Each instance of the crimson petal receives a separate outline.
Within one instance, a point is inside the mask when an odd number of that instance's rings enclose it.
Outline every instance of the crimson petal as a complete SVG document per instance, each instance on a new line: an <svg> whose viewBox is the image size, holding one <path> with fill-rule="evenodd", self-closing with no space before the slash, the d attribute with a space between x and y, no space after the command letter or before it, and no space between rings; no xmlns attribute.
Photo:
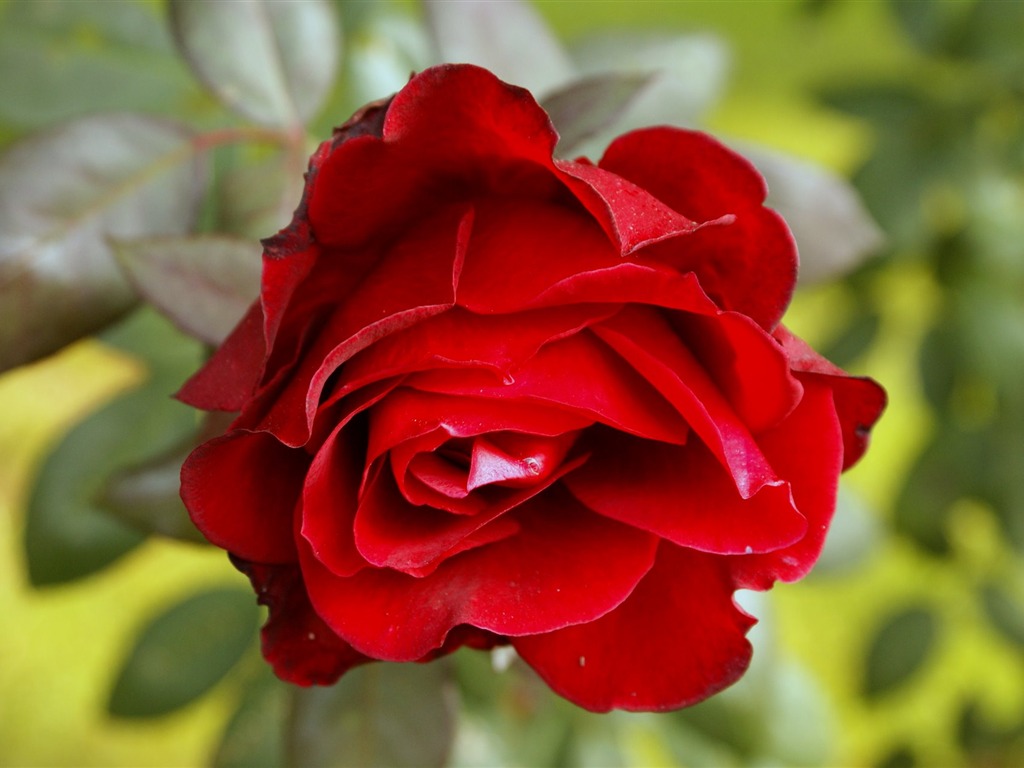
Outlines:
<svg viewBox="0 0 1024 768"><path fill-rule="evenodd" d="M464 623L505 636L544 632L595 619L622 603L652 565L657 544L657 538L591 513L556 485L517 509L514 514L522 528L518 534L489 545L464 552L444 561L432 574L419 578L388 569L365 569L348 578L339 578L326 569L300 540L300 560L311 600L316 610L339 635L362 653L384 660L403 661L419 659L442 645L452 628Z"/></svg>
<svg viewBox="0 0 1024 768"><path fill-rule="evenodd" d="M586 464L562 482L581 501L596 512L653 533L678 545L706 552L725 555L778 550L799 540L807 530L807 521L794 505L788 484L766 486L748 499L742 498L726 471L699 440L691 440L684 446L676 446L605 432L587 444L595 450Z"/></svg>
<svg viewBox="0 0 1024 768"><path fill-rule="evenodd" d="M752 164L705 134L667 126L630 132L612 142L598 165L641 187L672 208L695 221L711 221L731 214L736 216L730 225L702 228L686 238L676 238L644 250L667 260L682 271L696 271L705 290L724 307L747 314L767 330L775 327L789 303L795 285L797 266L797 250L784 220L762 205L767 192L763 179Z"/></svg>
<svg viewBox="0 0 1024 768"><path fill-rule="evenodd" d="M749 666L752 650L745 634L755 621L736 607L731 596L735 588L724 559L663 543L658 550L656 563L625 602L598 620L547 633L512 638L512 643L522 658L560 695L589 710L603 712L616 708L637 711L661 711L681 708L706 698L735 682Z"/></svg>
<svg viewBox="0 0 1024 768"><path fill-rule="evenodd" d="M298 499L309 460L305 453L287 448L269 434L234 431L198 446L186 460L181 470L181 495L194 523L212 543L247 560L269 563L295 562L296 554L292 539L292 512Z"/></svg>

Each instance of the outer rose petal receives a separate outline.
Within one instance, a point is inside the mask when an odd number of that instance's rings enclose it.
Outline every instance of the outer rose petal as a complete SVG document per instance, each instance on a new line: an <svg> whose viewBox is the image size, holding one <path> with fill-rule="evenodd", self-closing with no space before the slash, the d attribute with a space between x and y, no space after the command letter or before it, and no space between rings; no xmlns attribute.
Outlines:
<svg viewBox="0 0 1024 768"><path fill-rule="evenodd" d="M318 562L305 542L299 541L300 561L312 604L325 621L352 646L375 658L396 661L415 660L442 646L451 628L464 623L504 636L546 632L576 623L591 621L623 602L653 563L657 537L594 515L556 486L529 501L513 513L523 529L512 537L451 557L427 577L418 578L387 569L365 569L348 578L337 578Z"/></svg>
<svg viewBox="0 0 1024 768"><path fill-rule="evenodd" d="M598 620L552 632L511 638L516 651L557 693L586 709L602 712L612 709L665 711L695 703L734 683L748 667L752 650L744 635L755 621L736 607L731 596L736 588L724 559L661 543L655 565L624 603Z"/></svg>
<svg viewBox="0 0 1024 768"><path fill-rule="evenodd" d="M769 588L774 580L795 581L808 573L820 554L833 513L843 455L842 438L830 390L818 382L807 381L802 401L792 415L776 429L761 435L759 439L766 455L780 474L788 479L796 507L807 520L807 534L798 541L777 551L735 558L732 562L737 583L744 587L762 590Z"/></svg>
<svg viewBox="0 0 1024 768"><path fill-rule="evenodd" d="M773 334L785 351L793 370L823 382L832 389L836 407L842 429L844 450L843 469L847 469L859 460L867 448L871 428L879 418L887 403L886 391L871 378L850 376L844 371L816 353L810 346L780 325Z"/></svg>
<svg viewBox="0 0 1024 768"><path fill-rule="evenodd" d="M263 654L280 679L299 685L331 685L348 669L373 660L357 652L335 634L311 608L298 565L277 566L260 564L233 557L232 561L237 568L248 576L258 596L259 604L269 607L269 618L261 633Z"/></svg>
<svg viewBox="0 0 1024 768"><path fill-rule="evenodd" d="M295 562L296 555L292 539L292 510L298 498L309 461L305 453L288 449L267 433L231 432L197 447L184 463L181 473L181 494L195 524L211 542L247 560L265 563Z"/></svg>
<svg viewBox="0 0 1024 768"><path fill-rule="evenodd" d="M697 221L709 221L731 214L736 216L731 225L705 228L689 237L667 241L648 250L685 271L691 269L697 273L705 290L725 308L743 312L768 330L776 326L792 296L797 270L797 251L787 226L775 213L762 207L767 191L763 179L752 164L703 133L665 127L634 131L613 141L598 165L623 177L686 216Z"/></svg>
<svg viewBox="0 0 1024 768"><path fill-rule="evenodd" d="M594 435L588 445L595 453L586 464L563 481L571 492L591 509L625 523L653 533L678 545L715 554L741 554L753 552L769 552L797 542L807 530L807 521L794 505L788 484L766 486L747 500L741 497L727 471L699 440L692 439L684 446L675 446L605 431Z"/></svg>

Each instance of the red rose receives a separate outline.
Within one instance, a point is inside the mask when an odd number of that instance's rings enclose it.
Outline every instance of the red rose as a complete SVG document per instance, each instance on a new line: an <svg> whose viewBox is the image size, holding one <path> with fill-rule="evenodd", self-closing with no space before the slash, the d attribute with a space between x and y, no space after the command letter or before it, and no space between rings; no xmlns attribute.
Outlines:
<svg viewBox="0 0 1024 768"><path fill-rule="evenodd" d="M833 509L839 471L859 459L885 393L871 380L848 377L777 324L793 292L797 254L785 222L764 206L765 184L750 164L703 134L664 127L630 133L613 142L599 164L552 159L557 133L531 95L474 66L442 66L417 75L394 99L364 108L311 158L304 197L289 227L265 243L261 299L179 396L199 408L240 412L226 434L197 448L182 469L182 495L197 526L247 574L270 612L262 647L279 676L300 684L329 683L360 662L428 660L465 645L482 649L508 643L561 695L588 709L665 710L695 703L737 680L752 654L745 633L755 621L735 606L733 592L803 577L820 552Z"/></svg>

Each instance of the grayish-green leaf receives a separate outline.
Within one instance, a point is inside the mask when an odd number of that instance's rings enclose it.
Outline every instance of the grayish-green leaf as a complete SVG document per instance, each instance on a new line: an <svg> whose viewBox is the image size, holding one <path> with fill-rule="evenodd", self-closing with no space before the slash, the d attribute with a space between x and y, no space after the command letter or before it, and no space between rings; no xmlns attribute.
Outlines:
<svg viewBox="0 0 1024 768"><path fill-rule="evenodd" d="M259 675L248 682L242 692L240 704L231 717L212 760L212 768L284 768L284 725L292 691L290 687L275 677L269 666L260 660Z"/></svg>
<svg viewBox="0 0 1024 768"><path fill-rule="evenodd" d="M991 624L1007 639L1020 647L1024 648L1024 602L1015 594L1001 584L993 582L983 586L980 592L983 606Z"/></svg>
<svg viewBox="0 0 1024 768"><path fill-rule="evenodd" d="M0 4L0 122L25 128L37 128L84 115L116 110L132 109L171 116L202 103L200 89L178 58L161 9L157 4L137 2L68 2L64 0L35 0Z"/></svg>
<svg viewBox="0 0 1024 768"><path fill-rule="evenodd" d="M192 228L205 175L188 133L176 124L140 115L121 114L84 118L17 143L0 158L0 370L31 361L110 323L134 304L135 296L113 261L107 239L183 233Z"/></svg>
<svg viewBox="0 0 1024 768"><path fill-rule="evenodd" d="M287 762L291 765L386 767L415 766L440 766L444 764L453 742L457 704L456 692L444 661L426 664L373 663L350 671L333 687L298 690L295 694L287 741Z"/></svg>
<svg viewBox="0 0 1024 768"><path fill-rule="evenodd" d="M844 574L861 565L870 555L878 550L881 534L879 523L862 498L842 483L839 488L835 514L820 558L811 574L812 578Z"/></svg>
<svg viewBox="0 0 1024 768"><path fill-rule="evenodd" d="M642 74L609 74L595 76L576 81L546 97L542 104L560 135L558 150L563 156L571 153L585 141L618 120L650 82L651 76Z"/></svg>
<svg viewBox="0 0 1024 768"><path fill-rule="evenodd" d="M179 335L160 316L146 310L138 312L109 334L118 346L132 352L143 351L151 375L143 386L114 400L72 428L44 460L28 502L24 539L26 562L31 583L37 586L57 584L84 577L108 565L140 543L145 534L111 516L98 502L108 477L117 472L168 451L193 434L197 426L194 411L169 397L200 361L201 346Z"/></svg>
<svg viewBox="0 0 1024 768"><path fill-rule="evenodd" d="M937 620L931 610L923 606L915 606L900 611L888 617L873 638L866 655L863 685L865 695L875 697L888 692L904 683L924 665L934 647L938 632Z"/></svg>
<svg viewBox="0 0 1024 768"><path fill-rule="evenodd" d="M337 74L341 42L337 19L330 5L323 0L172 0L170 6L172 27L182 52L196 73L225 104L251 119L270 126L286 127L306 123L321 108Z"/></svg>
<svg viewBox="0 0 1024 768"><path fill-rule="evenodd" d="M276 233L290 222L302 195L307 159L303 156L291 156L286 152L276 152L271 156L227 169L222 173L218 187L217 210L217 229L254 240L266 238Z"/></svg>
<svg viewBox="0 0 1024 768"><path fill-rule="evenodd" d="M660 34L618 33L588 38L573 47L571 54L581 76L595 76L610 73L642 75L651 77L648 85L630 103L622 115L585 146L585 155L598 157L611 138L628 130L656 125L692 126L697 124L710 107L715 104L724 90L728 78L730 55L725 43L709 34L670 35Z"/></svg>
<svg viewBox="0 0 1024 768"><path fill-rule="evenodd" d="M233 587L208 590L191 596L160 615L142 631L118 675L108 702L108 711L115 716L130 718L147 718L167 714L197 699L219 682L241 658L256 639L259 614L255 599L249 591Z"/></svg>
<svg viewBox="0 0 1024 768"><path fill-rule="evenodd" d="M863 204L858 194L849 182L821 166L791 156L744 144L739 151L751 160L766 179L769 189L768 204L784 216L792 231L800 253L799 281L804 285L833 280L849 272L880 249L884 242L882 232Z"/></svg>
<svg viewBox="0 0 1024 768"><path fill-rule="evenodd" d="M258 241L219 235L203 235L187 237L152 238L118 242L115 247L117 259L137 292L187 334L212 344L219 344L235 326L259 294L262 250Z"/></svg>
<svg viewBox="0 0 1024 768"><path fill-rule="evenodd" d="M158 457L118 471L107 480L98 496L98 504L121 520L144 532L194 542L206 542L191 521L180 497L180 473L182 464L195 443L191 435L184 445Z"/></svg>
<svg viewBox="0 0 1024 768"><path fill-rule="evenodd" d="M567 54L544 20L529 3L522 0L466 0L462 2L451 2L444 0L426 0L424 4L428 22L437 50L438 62L471 63L485 67L507 82L526 88L538 96L562 86L574 77L574 68Z"/></svg>

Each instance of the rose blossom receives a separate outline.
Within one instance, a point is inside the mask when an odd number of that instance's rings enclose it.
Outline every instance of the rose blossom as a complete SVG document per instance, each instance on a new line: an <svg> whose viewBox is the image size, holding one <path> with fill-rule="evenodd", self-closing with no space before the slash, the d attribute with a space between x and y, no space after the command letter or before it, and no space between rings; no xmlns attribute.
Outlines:
<svg viewBox="0 0 1024 768"><path fill-rule="evenodd" d="M239 412L226 434L197 447L182 469L182 496L197 526L246 573L269 610L262 650L280 677L299 684L330 684L349 668L370 661L426 661L465 645L482 649L510 643L557 693L588 709L666 710L694 703L733 683L749 664L751 618L734 604L733 592L801 578L818 557L832 513L839 473L859 458L886 396L870 379L848 377L778 324L794 287L797 256L785 222L764 206L765 183L749 163L702 133L662 127L632 132L613 142L599 163L552 159L557 133L531 95L474 66L458 65L425 70L390 100L366 107L318 148L310 163L304 196L289 227L265 242L261 298L179 397L198 408Z"/></svg>

